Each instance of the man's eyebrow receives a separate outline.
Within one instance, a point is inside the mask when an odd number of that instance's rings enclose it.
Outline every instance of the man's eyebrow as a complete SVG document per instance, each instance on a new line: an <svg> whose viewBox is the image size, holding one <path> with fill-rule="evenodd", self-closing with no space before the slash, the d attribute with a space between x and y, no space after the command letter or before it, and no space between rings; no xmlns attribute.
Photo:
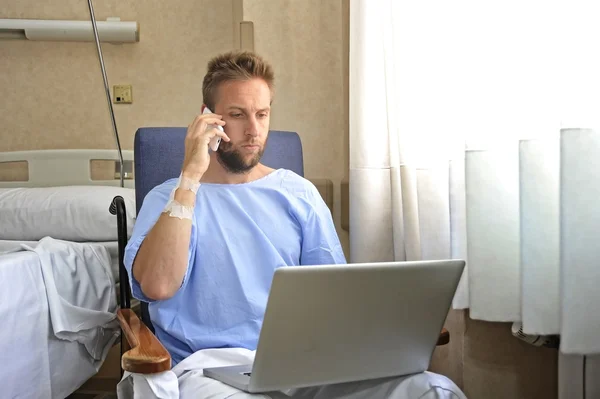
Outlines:
<svg viewBox="0 0 600 399"><path fill-rule="evenodd" d="M227 110L233 110L235 109L246 112L246 108L239 106L234 105L227 107ZM256 112L259 112L270 111L270 107L266 107L266 108L261 109Z"/></svg>

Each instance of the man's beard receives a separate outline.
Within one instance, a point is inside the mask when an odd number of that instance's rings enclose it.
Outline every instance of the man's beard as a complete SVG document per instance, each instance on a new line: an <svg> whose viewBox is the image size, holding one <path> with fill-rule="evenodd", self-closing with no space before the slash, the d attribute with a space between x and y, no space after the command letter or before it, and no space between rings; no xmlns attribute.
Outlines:
<svg viewBox="0 0 600 399"><path fill-rule="evenodd" d="M239 150L231 150L232 144L222 140L217 151L217 160L225 169L231 173L238 174L244 174L248 172L260 162L264 152L264 146L247 162Z"/></svg>

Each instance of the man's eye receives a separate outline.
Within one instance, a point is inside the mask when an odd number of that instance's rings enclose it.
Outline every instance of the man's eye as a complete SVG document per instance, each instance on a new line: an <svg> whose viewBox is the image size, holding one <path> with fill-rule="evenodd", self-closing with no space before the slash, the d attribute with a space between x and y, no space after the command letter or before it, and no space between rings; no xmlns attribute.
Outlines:
<svg viewBox="0 0 600 399"><path fill-rule="evenodd" d="M259 114L260 119L261 118L263 118L267 117L267 114L266 113L261 113L263 114Z"/></svg>
<svg viewBox="0 0 600 399"><path fill-rule="evenodd" d="M237 113L235 114L231 114L231 116L237 118L237 117L241 117L242 115L241 113Z"/></svg>

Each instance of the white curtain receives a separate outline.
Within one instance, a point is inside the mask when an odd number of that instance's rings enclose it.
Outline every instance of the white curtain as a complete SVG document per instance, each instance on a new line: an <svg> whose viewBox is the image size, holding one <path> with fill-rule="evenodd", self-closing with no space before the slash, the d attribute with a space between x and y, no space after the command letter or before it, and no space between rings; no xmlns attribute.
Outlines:
<svg viewBox="0 0 600 399"><path fill-rule="evenodd" d="M591 309L600 303L600 204L600 48L596 5L592 1L514 1L350 0L350 258L351 262L459 258L468 262L452 306L457 309L469 308L472 319L522 323L526 334L561 334L561 352L568 354L600 354L600 313Z"/></svg>

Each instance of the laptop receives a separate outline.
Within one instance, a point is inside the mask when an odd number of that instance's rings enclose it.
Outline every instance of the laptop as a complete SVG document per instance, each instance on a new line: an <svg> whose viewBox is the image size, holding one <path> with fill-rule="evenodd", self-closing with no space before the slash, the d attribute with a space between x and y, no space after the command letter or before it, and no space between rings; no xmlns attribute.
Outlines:
<svg viewBox="0 0 600 399"><path fill-rule="evenodd" d="M250 393L257 393L413 374L427 370L465 265L464 260L441 260L435 261L368 263L340 265L298 266L278 268L274 275L253 364L208 368L203 369L204 375Z"/></svg>

